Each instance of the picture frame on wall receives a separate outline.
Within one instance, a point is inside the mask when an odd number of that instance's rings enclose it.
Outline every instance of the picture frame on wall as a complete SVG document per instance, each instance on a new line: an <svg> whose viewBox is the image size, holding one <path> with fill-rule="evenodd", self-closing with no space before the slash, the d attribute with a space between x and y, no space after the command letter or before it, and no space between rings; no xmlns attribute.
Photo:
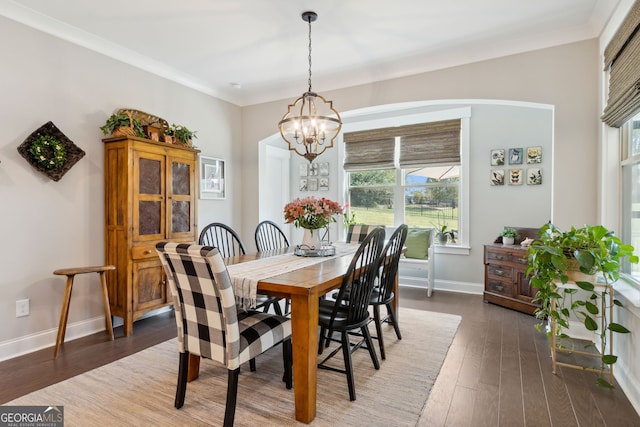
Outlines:
<svg viewBox="0 0 640 427"><path fill-rule="evenodd" d="M224 160L205 156L199 156L200 186L200 199L226 199L226 168Z"/></svg>
<svg viewBox="0 0 640 427"><path fill-rule="evenodd" d="M308 191L308 182L307 178L301 178L299 182L299 191Z"/></svg>
<svg viewBox="0 0 640 427"><path fill-rule="evenodd" d="M537 164L542 163L542 148L541 146L537 146L535 147L527 147L527 164Z"/></svg>
<svg viewBox="0 0 640 427"><path fill-rule="evenodd" d="M319 190L322 191L328 191L329 189L329 178L327 177L320 177L319 180Z"/></svg>
<svg viewBox="0 0 640 427"><path fill-rule="evenodd" d="M527 171L527 184L530 185L541 185L542 183L542 169L538 168L528 168Z"/></svg>
<svg viewBox="0 0 640 427"><path fill-rule="evenodd" d="M522 185L523 181L523 170L521 169L510 169L509 171L508 184L511 185Z"/></svg>
<svg viewBox="0 0 640 427"><path fill-rule="evenodd" d="M501 166L505 164L505 150L503 149L494 149L490 151L491 161L491 166Z"/></svg>
<svg viewBox="0 0 640 427"><path fill-rule="evenodd" d="M318 189L318 179L316 178L309 178L308 181L308 190L311 191L317 191Z"/></svg>
<svg viewBox="0 0 640 427"><path fill-rule="evenodd" d="M322 176L328 176L329 174L329 163L327 162L321 162L323 163L319 163L319 175Z"/></svg>
<svg viewBox="0 0 640 427"><path fill-rule="evenodd" d="M491 175L490 176L490 182L491 186L500 186L504 185L504 173L505 175L504 169L495 169L490 171Z"/></svg>
<svg viewBox="0 0 640 427"><path fill-rule="evenodd" d="M299 165L299 176L302 177L306 177L308 174L308 164L306 163L304 163Z"/></svg>
<svg viewBox="0 0 640 427"><path fill-rule="evenodd" d="M523 148L510 148L509 151L509 164L515 165L516 164L522 164L523 162Z"/></svg>

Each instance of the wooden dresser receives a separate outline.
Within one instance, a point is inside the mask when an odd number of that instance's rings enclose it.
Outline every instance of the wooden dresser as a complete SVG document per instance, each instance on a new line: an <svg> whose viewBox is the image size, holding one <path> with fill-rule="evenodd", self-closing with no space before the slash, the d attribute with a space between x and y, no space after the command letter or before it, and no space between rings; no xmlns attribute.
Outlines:
<svg viewBox="0 0 640 427"><path fill-rule="evenodd" d="M536 238L538 229L516 228L520 235L516 245L505 246L501 243L497 243L484 245L484 263L485 267L484 290L484 301L489 302L533 315L539 304L532 302L538 290L530 286L529 279L526 275L528 252L528 248L519 245L520 241L527 237Z"/></svg>
<svg viewBox="0 0 640 427"><path fill-rule="evenodd" d="M135 137L116 137L104 139L105 157L105 241L106 264L115 265L117 270L108 272L107 280L112 315L123 317L125 337L133 333L133 322L146 312L171 304L168 296L164 273L155 249L155 244L161 241L195 242L197 238L197 196L196 192L197 156L199 150Z"/></svg>

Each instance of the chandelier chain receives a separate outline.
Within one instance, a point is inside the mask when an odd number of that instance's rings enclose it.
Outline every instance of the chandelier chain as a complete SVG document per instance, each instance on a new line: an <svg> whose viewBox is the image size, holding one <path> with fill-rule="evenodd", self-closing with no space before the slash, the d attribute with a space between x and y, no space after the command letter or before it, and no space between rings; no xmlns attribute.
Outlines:
<svg viewBox="0 0 640 427"><path fill-rule="evenodd" d="M309 33L308 38L309 38L308 51L309 74L308 82L309 90L307 91L311 92L312 90L312 83L311 81L312 73L311 69L312 63L311 53L312 49L311 26L311 17L309 17L308 20Z"/></svg>

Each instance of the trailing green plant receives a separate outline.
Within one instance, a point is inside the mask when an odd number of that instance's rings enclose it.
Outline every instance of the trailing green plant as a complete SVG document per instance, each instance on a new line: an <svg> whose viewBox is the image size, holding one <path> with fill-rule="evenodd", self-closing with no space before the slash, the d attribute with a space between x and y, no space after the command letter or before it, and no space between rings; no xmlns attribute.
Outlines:
<svg viewBox="0 0 640 427"><path fill-rule="evenodd" d="M135 136L143 138L147 137L145 136L144 130L140 123L134 118L130 116L125 113L120 113L118 114L112 114L106 121L104 125L100 127L104 135L112 134L117 129L123 127L130 127L133 122L133 128L135 132Z"/></svg>
<svg viewBox="0 0 640 427"><path fill-rule="evenodd" d="M197 139L197 134L196 136L197 131L192 131L184 126L180 125L173 124L165 130L165 135L173 136L182 143L189 144L192 139Z"/></svg>
<svg viewBox="0 0 640 427"><path fill-rule="evenodd" d="M608 287L597 289L595 275L606 285L612 284L620 278L620 262L625 259L632 263L638 263L638 256L634 255L634 246L624 243L609 230L601 225L592 226L586 225L580 228L571 227L570 231L564 231L551 224L547 224L540 229L540 237L529 246L527 275L531 275L530 284L539 290L534 300L539 302L541 307L535 313L540 322L535 327L540 331L549 319L554 319L557 330L548 330L547 335L555 334L561 341L569 337L563 330L569 329L569 320L572 315L576 318L582 320L586 329L594 332L598 331L600 321L603 326L598 335L605 348L607 348L607 331L619 333L630 333L627 328L607 317L608 306L601 311L597 303L600 298L611 301L614 305L622 306L621 302L607 295ZM560 286L568 283L572 263L576 265L584 276L574 282L577 288ZM611 353L613 349L609 348L610 354L602 354L600 358L600 369L617 362L617 356ZM598 385L612 387L605 379L598 378ZM555 310L552 305L552 300L556 301ZM592 280L588 275L594 275Z"/></svg>
<svg viewBox="0 0 640 427"><path fill-rule="evenodd" d="M501 236L504 237L510 237L515 238L519 237L519 235L515 228L507 227L501 231Z"/></svg>

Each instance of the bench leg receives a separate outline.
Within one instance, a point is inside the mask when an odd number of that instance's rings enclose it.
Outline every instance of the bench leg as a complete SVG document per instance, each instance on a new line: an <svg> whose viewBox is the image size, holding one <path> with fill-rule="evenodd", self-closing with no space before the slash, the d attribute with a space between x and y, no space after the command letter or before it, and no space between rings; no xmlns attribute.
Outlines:
<svg viewBox="0 0 640 427"><path fill-rule="evenodd" d="M99 273L101 285L104 304L106 330L109 336L112 341L114 340L114 336L111 317L110 307L108 294L108 290L106 281L105 272L103 271Z"/></svg>
<svg viewBox="0 0 640 427"><path fill-rule="evenodd" d="M69 308L73 285L74 275L68 275L66 285L65 294L61 311L59 324L54 354L53 358L56 359L58 353L59 347L64 341L66 330Z"/></svg>

